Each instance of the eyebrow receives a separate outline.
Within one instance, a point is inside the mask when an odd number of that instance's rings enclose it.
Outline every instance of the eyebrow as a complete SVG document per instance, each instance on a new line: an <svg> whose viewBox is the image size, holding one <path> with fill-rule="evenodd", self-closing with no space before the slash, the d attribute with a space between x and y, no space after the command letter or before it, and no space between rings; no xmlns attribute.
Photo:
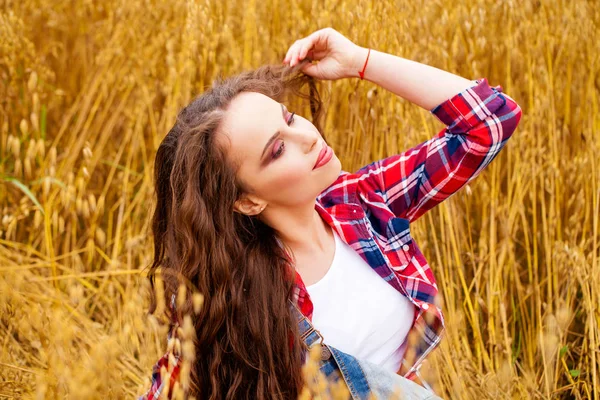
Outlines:
<svg viewBox="0 0 600 400"><path fill-rule="evenodd" d="M272 143L280 134L280 131L277 131L269 138L262 152L260 159L262 160L267 149ZM283 117L285 110L285 106L281 103L280 102L282 113L282 117Z"/></svg>

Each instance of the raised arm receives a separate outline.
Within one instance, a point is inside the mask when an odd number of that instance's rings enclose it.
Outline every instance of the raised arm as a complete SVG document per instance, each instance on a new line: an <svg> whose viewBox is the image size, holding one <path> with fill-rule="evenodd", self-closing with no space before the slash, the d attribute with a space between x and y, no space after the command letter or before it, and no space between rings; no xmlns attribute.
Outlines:
<svg viewBox="0 0 600 400"><path fill-rule="evenodd" d="M431 66L390 54L377 51L373 49L370 50L362 47L357 47L353 50L352 65L345 74L349 77L359 77L358 71L362 70L368 55L369 58L364 73L363 79L372 82L393 93L429 111L444 101L469 87L474 86L476 82Z"/></svg>
<svg viewBox="0 0 600 400"><path fill-rule="evenodd" d="M501 86L491 87L485 78L471 82L458 77L452 81L452 75L441 71L439 81L444 82L441 89L435 89L435 70L422 68L432 81L426 83L420 78L404 75L402 83L394 83L388 78L373 78L427 106L448 93L448 87L460 87L465 82L470 82L460 92L450 96L430 110L446 127L432 138L406 151L369 164L358 171L359 190L379 193L384 202L396 216L414 221L426 212L449 197L478 175L498 154L517 127L522 115L520 106L502 91ZM414 73L420 70L410 63L399 61L394 65L405 66ZM417 87L429 92L425 94L416 93ZM373 70L388 71L386 67ZM417 83L405 83L414 79Z"/></svg>
<svg viewBox="0 0 600 400"><path fill-rule="evenodd" d="M299 63L303 72L318 79L363 78L433 113L447 127L432 138L407 151L375 162L360 169L353 177L359 181L358 190L380 197L379 203L390 208L396 216L414 221L425 212L453 194L465 184L474 178L494 159L518 125L522 112L518 104L503 92L501 86L490 87L485 78L472 81L443 70L397 56L358 46L332 28L322 28L295 42L288 50L283 62L294 66Z"/></svg>

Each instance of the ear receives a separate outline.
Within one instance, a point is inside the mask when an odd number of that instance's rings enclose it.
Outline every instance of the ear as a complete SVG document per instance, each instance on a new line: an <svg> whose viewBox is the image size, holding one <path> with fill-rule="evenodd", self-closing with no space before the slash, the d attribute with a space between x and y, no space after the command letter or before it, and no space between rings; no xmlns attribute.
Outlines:
<svg viewBox="0 0 600 400"><path fill-rule="evenodd" d="M253 196L247 195L243 195L240 199L236 200L234 204L234 211L243 214L250 216L260 214L266 206L265 202Z"/></svg>

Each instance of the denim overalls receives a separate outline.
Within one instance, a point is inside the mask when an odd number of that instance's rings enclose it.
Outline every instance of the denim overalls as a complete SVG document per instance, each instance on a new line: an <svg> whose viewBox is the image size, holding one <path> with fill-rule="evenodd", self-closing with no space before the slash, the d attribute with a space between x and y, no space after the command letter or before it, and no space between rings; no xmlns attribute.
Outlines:
<svg viewBox="0 0 600 400"><path fill-rule="evenodd" d="M378 399L387 399L393 397L396 392L401 396L393 398L421 400L423 399L440 400L441 398L414 382L390 371L383 369L377 365L366 361L360 360L333 347L323 343L323 338L308 319L301 312L290 299L289 304L297 318L300 336L309 348L321 342L321 353L320 370L332 383L343 377L353 400L367 400L372 393Z"/></svg>

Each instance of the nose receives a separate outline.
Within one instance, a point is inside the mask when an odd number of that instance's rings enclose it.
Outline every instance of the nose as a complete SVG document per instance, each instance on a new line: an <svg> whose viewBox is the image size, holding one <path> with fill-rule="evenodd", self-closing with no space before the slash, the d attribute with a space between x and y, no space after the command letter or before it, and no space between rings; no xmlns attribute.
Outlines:
<svg viewBox="0 0 600 400"><path fill-rule="evenodd" d="M312 132L312 133L308 138L307 142L308 142L307 146L308 148L306 152L307 153L309 153L313 151L316 146L319 142L320 135L316 132Z"/></svg>
<svg viewBox="0 0 600 400"><path fill-rule="evenodd" d="M320 141L320 134L312 130L307 129L302 131L296 130L291 133L295 138L303 153L308 154L312 152Z"/></svg>

